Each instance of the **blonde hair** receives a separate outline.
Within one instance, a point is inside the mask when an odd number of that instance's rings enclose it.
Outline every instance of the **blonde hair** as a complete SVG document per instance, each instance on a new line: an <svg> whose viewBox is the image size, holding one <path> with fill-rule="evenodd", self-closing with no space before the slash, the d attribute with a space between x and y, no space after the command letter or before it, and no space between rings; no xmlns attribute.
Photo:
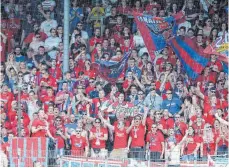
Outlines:
<svg viewBox="0 0 229 168"><path fill-rule="evenodd" d="M211 129L211 131L206 130L208 129L206 128L212 126L208 123L207 122L204 126L203 135L203 141L206 142L206 141L209 142L214 141L214 135Z"/></svg>

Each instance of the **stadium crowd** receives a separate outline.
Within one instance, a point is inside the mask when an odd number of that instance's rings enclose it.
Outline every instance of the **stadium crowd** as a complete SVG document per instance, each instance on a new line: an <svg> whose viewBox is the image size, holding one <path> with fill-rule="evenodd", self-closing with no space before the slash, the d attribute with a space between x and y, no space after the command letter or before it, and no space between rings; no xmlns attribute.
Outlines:
<svg viewBox="0 0 229 168"><path fill-rule="evenodd" d="M180 61L169 45L158 53L155 60L151 60L141 34L134 21L132 14L135 11L160 17L173 16L181 10L185 11L185 22L179 24L178 34L184 39L190 40L195 43L195 47L202 51L219 37L228 37L228 14L224 8L228 5L228 1L220 0L102 0L71 0L70 15L69 71L63 73L63 6L64 0L2 0L1 11L1 69L0 73L1 127L1 150L8 154L9 139L18 136L18 112L21 111L21 137L49 137L55 142L59 155L69 155L95 157L128 158L145 159L145 154L149 152L151 161L158 161L181 156L181 160L207 159L208 154L213 155L228 153L228 126L219 121L224 120L228 121L228 74L224 72L222 64L216 55L209 55L210 62L196 80L191 80L187 75ZM131 52L125 69L114 84L102 78L93 65L97 60L114 61L120 61L131 48ZM173 148L180 146L176 151L178 155L174 154Z"/></svg>

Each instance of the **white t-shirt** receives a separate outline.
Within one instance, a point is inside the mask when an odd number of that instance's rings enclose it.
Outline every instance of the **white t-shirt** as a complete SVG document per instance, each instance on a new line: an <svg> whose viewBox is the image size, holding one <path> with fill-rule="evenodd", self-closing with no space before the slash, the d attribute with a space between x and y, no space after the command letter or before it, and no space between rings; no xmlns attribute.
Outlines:
<svg viewBox="0 0 229 168"><path fill-rule="evenodd" d="M38 52L38 48L41 46L44 46L46 44L42 41L38 41L40 42L31 42L29 46L29 48L31 48L37 53Z"/></svg>
<svg viewBox="0 0 229 168"><path fill-rule="evenodd" d="M45 32L47 36L50 36L52 34L50 32L51 28L56 28L57 26L57 21L55 20L51 20L53 19L49 20L50 21L47 20L42 22L40 27L41 29L42 31L43 29L44 34Z"/></svg>
<svg viewBox="0 0 229 168"><path fill-rule="evenodd" d="M183 26L186 27L186 31L187 33L188 29L192 27L190 22L186 21L178 25L178 29L181 29L179 28Z"/></svg>
<svg viewBox="0 0 229 168"><path fill-rule="evenodd" d="M62 40L58 37L50 37L52 36L48 37L45 41L45 48L47 48L58 47L58 46L61 41ZM48 52L48 54L52 59L56 59L56 52L58 51L54 50L52 50Z"/></svg>
<svg viewBox="0 0 229 168"><path fill-rule="evenodd" d="M144 47L145 45L144 41L142 37L143 36L135 35L134 34L133 40L136 47L141 46L139 47Z"/></svg>

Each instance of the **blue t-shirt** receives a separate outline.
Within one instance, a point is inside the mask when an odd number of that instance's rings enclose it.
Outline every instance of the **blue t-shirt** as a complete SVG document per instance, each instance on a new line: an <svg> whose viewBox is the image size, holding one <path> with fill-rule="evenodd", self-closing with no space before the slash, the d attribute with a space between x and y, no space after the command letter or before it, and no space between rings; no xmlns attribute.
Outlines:
<svg viewBox="0 0 229 168"><path fill-rule="evenodd" d="M167 100L169 99L163 100L162 105L162 109L168 109L169 112L174 115L175 114L179 112L181 108L182 103L180 99L176 97L173 97L172 100Z"/></svg>
<svg viewBox="0 0 229 168"><path fill-rule="evenodd" d="M15 59L16 62L25 62L26 59L25 56L19 55L21 56L16 56Z"/></svg>

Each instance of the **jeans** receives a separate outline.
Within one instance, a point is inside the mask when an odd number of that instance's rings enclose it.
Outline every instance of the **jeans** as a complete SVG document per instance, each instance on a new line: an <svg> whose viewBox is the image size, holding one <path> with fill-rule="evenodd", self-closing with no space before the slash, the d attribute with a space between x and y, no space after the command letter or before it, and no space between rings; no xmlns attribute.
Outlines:
<svg viewBox="0 0 229 168"><path fill-rule="evenodd" d="M137 160L145 160L145 151L144 147L134 147L136 148L131 148L129 154L129 158L133 158Z"/></svg>
<svg viewBox="0 0 229 168"><path fill-rule="evenodd" d="M219 146L217 149L217 155L223 155L228 153L228 147L225 145L221 145L223 146Z"/></svg>
<svg viewBox="0 0 229 168"><path fill-rule="evenodd" d="M184 161L193 161L198 159L193 155L195 154L190 154L192 155L186 155L182 156L181 160Z"/></svg>
<svg viewBox="0 0 229 168"><path fill-rule="evenodd" d="M150 161L155 162L160 162L161 160L160 161L161 152L150 152Z"/></svg>
<svg viewBox="0 0 229 168"><path fill-rule="evenodd" d="M64 155L64 148L59 148L61 149L57 149L57 155L62 156Z"/></svg>

